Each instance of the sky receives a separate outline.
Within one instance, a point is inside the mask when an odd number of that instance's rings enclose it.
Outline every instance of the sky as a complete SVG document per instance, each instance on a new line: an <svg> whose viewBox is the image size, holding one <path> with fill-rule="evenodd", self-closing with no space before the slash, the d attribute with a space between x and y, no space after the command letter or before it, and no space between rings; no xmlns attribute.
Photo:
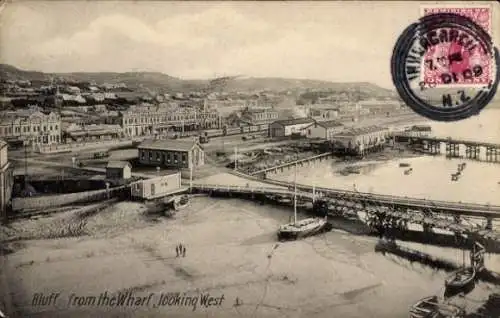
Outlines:
<svg viewBox="0 0 500 318"><path fill-rule="evenodd" d="M394 45L400 33L420 16L421 2L271 2L215 2L83 1L17 1L4 4L0 13L0 61L23 69L50 72L108 71L117 72L149 71L160 72L184 79L196 79L235 75L254 77L273 77L304 78L344 82L370 82L392 89L389 63ZM494 17L498 18L500 5L498 1L494 6ZM496 41L500 35L497 28L493 34Z"/></svg>

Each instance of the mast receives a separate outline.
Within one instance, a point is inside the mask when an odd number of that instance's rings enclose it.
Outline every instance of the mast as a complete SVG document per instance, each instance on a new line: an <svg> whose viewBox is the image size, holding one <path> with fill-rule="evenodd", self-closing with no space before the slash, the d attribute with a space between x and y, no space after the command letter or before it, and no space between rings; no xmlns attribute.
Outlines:
<svg viewBox="0 0 500 318"><path fill-rule="evenodd" d="M297 163L295 163L294 183L294 225L297 221L297 183L296 185L297 181Z"/></svg>

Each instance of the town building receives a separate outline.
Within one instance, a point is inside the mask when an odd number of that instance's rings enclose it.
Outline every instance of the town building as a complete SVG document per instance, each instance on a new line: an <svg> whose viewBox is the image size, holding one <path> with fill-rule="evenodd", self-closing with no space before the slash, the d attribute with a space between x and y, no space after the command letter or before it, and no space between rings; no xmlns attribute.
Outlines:
<svg viewBox="0 0 500 318"><path fill-rule="evenodd" d="M402 106L401 102L397 101L380 100L376 100L371 100L359 101L357 104L357 109L364 110L368 111L371 114L378 114L385 115L393 113L399 110L403 107Z"/></svg>
<svg viewBox="0 0 500 318"><path fill-rule="evenodd" d="M203 148L195 141L190 142L178 140L158 140L154 141L148 141L143 143L138 147L139 157L139 163L146 165L151 165L159 167L164 167L172 169L189 169L204 165L205 156Z"/></svg>
<svg viewBox="0 0 500 318"><path fill-rule="evenodd" d="M404 135L411 137L428 137L431 135L432 131L432 127L428 125L414 125L411 127L407 127L404 131Z"/></svg>
<svg viewBox="0 0 500 318"><path fill-rule="evenodd" d="M126 180L131 178L132 176L132 167L130 163L126 161L109 161L106 167L106 178L109 179L113 179Z"/></svg>
<svg viewBox="0 0 500 318"><path fill-rule="evenodd" d="M13 178L13 170L9 163L8 156L8 144L4 141L0 139L0 216L1 220L6 221L7 219L7 213L9 209L12 194Z"/></svg>
<svg viewBox="0 0 500 318"><path fill-rule="evenodd" d="M8 141L21 141L28 145L41 145L56 144L61 142L61 119L59 114L52 112L48 114L41 113L37 108L31 108L33 109L13 112L0 112L0 137Z"/></svg>
<svg viewBox="0 0 500 318"><path fill-rule="evenodd" d="M248 125L268 125L278 120L279 115L277 111L276 111L271 108L245 108L242 112L240 119L241 122Z"/></svg>
<svg viewBox="0 0 500 318"><path fill-rule="evenodd" d="M276 121L269 125L269 137L283 137L295 135L306 135L305 129L309 126L315 122L309 118L299 118L295 119L281 120Z"/></svg>
<svg viewBox="0 0 500 318"><path fill-rule="evenodd" d="M340 133L344 130L344 125L338 121L331 120L333 121L317 121L306 128L307 133L305 134L309 138L318 138L327 140L331 140L336 135Z"/></svg>
<svg viewBox="0 0 500 318"><path fill-rule="evenodd" d="M63 128L62 139L65 143L79 142L92 141L103 141L107 140L118 139L122 134L122 128L118 125L93 124L89 125L80 125L75 123L71 123L68 127Z"/></svg>
<svg viewBox="0 0 500 318"><path fill-rule="evenodd" d="M309 116L316 121L327 121L334 120L339 118L339 108L335 107L330 104L312 104L309 110Z"/></svg>
<svg viewBox="0 0 500 318"><path fill-rule="evenodd" d="M389 138L389 129L384 127L374 126L368 126L368 127L348 129L332 137L331 141L334 149L339 150L346 153L362 155L368 152L382 149Z"/></svg>
<svg viewBox="0 0 500 318"><path fill-rule="evenodd" d="M178 129L194 130L199 127L203 129L212 129L221 128L221 118L217 112L213 110L206 111L189 108L181 108L167 104L163 105L156 105L146 104L138 106L132 106L126 111L120 112L118 120L123 129L124 135L129 136L160 135L172 130Z"/></svg>
<svg viewBox="0 0 500 318"><path fill-rule="evenodd" d="M131 184L131 197L135 199L144 200L148 200L162 197L187 190L181 186L181 175L180 171L175 173L156 177L138 181Z"/></svg>

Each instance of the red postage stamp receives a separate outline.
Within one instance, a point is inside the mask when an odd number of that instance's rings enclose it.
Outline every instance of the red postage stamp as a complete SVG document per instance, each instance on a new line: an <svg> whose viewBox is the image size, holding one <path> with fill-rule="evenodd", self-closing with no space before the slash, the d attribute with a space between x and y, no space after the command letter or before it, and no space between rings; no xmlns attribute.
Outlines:
<svg viewBox="0 0 500 318"><path fill-rule="evenodd" d="M474 39L467 38L459 29L455 30L451 29L439 31L440 42L428 48L423 57L421 76L421 81L426 84L434 86L465 86L490 85L492 78L492 69L490 52L483 52L481 45L474 45ZM478 5L471 7L454 7L440 5L442 6L428 6L422 7L422 16L439 13L451 13L467 17L481 27L489 34L491 34L492 20L491 7L484 5ZM446 34L445 39L443 42L441 34Z"/></svg>

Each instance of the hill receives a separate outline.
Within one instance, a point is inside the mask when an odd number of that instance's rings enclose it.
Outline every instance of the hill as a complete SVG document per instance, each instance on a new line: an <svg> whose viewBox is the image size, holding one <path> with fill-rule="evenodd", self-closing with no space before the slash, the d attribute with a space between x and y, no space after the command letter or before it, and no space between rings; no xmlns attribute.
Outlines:
<svg viewBox="0 0 500 318"><path fill-rule="evenodd" d="M92 72L64 73L46 73L35 71L30 71L22 70L12 66L4 64L0 64L0 79L20 79L29 80L35 83L49 83L53 77L61 77L67 80L71 80L85 82L94 81L98 83L124 83L129 87L133 89L144 87L155 90L179 92L202 89L208 87L210 80L186 80L174 77L158 72L130 72L122 73L104 72L100 73ZM302 89L314 89L344 92L360 92L365 95L376 97L394 96L394 92L366 82L354 83L338 83L326 81L303 79L269 78L234 78L227 81L223 91L230 92L236 92L261 91L265 90L272 91L282 91Z"/></svg>

